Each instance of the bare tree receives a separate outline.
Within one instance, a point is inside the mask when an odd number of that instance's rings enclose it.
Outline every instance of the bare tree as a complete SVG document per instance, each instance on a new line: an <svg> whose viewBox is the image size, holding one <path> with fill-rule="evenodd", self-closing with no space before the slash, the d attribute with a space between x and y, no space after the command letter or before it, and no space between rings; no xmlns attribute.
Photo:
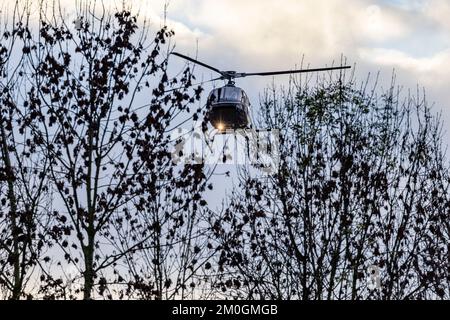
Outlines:
<svg viewBox="0 0 450 320"><path fill-rule="evenodd" d="M229 205L213 222L213 229L219 242L220 255L218 259L219 285L224 294L242 298L265 299L363 299L367 298L404 299L444 298L449 296L448 207L448 165L442 146L442 123L439 117L432 115L424 97L407 95L404 99L393 83L388 91L378 96L376 86L369 91L368 83L358 88L353 79L346 82L342 75L338 77L322 78L312 87L309 79L305 82L295 82L286 90L267 91L262 104L262 126L280 129L281 162L277 173L262 179L255 177L251 170L243 170L239 187L229 199ZM370 288L370 270L380 270L380 288Z"/></svg>
<svg viewBox="0 0 450 320"><path fill-rule="evenodd" d="M33 147L33 135L28 128L18 128L23 117L21 106L23 90L18 89L24 84L22 68L24 64L22 43L27 34L26 26L29 16L28 7L20 5L16 2L8 16L4 15L1 28L0 41L0 140L1 147L0 188L1 205L0 222L0 285L6 289L4 296L13 299L19 299L24 296L31 296L34 286L29 283L34 283L38 273L33 272L39 261L40 256L46 247L46 239L45 232L52 200L48 197L49 189L45 173L48 168L48 160Z"/></svg>
<svg viewBox="0 0 450 320"><path fill-rule="evenodd" d="M206 208L207 203L201 195L205 191L207 178L203 174L203 166L195 165L186 167L181 174L184 178L168 176L166 180L158 181L151 199L142 207L142 203L138 204L141 214L135 217L135 221L127 225L119 223L118 228L119 240L117 244L129 247L130 237L135 240L139 239L145 250L130 251L126 258L126 265L124 274L129 276L127 290L120 294L148 299L193 299L206 296L209 292L205 290L208 278L205 272L208 268L208 262L214 254L208 242L208 232L205 215L209 212ZM189 189L184 189L189 185Z"/></svg>
<svg viewBox="0 0 450 320"><path fill-rule="evenodd" d="M26 26L23 41L24 62L21 66L26 89L20 129L32 132L31 147L47 160L47 176L55 190L54 199L55 207L51 214L51 224L48 231L53 248L43 260L41 294L47 298L77 298L80 292L86 300L100 294L113 298L109 285L138 287L143 275L126 282L117 273L121 270L117 263L128 259L141 250L158 250L159 244L149 240L161 236L157 222L147 219L161 209L175 221L197 210L197 206L206 204L201 195L205 187L202 166L185 165L176 167L171 161L170 144L170 131L181 123L197 116L198 111L189 109L200 97L201 87L191 89L193 77L189 67L175 77L169 77L168 70L169 40L174 34L164 26L151 38L146 23L140 24L130 11L123 9L111 14L99 3L92 1L79 11L75 21L67 21L62 8L57 6L51 9L40 7L37 32L30 26ZM156 285L154 296L161 297L161 287ZM168 275L160 275L166 282Z"/></svg>

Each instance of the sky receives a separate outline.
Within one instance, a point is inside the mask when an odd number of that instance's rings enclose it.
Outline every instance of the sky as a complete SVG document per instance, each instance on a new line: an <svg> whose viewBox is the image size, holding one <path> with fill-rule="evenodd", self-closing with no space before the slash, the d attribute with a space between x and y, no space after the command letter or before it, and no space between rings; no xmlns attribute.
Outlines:
<svg viewBox="0 0 450 320"><path fill-rule="evenodd" d="M389 87L394 69L396 73L397 84L404 87L404 95L410 89L415 93L417 88L425 88L428 101L436 113L442 112L444 124L444 140L445 148L450 138L450 0L244 0L170 0L167 11L168 25L175 30L176 51L195 57L222 70L233 70L245 72L291 69L300 64L302 59L312 67L320 67L340 61L341 55L345 56L349 64L356 67L356 79L364 80L369 72L373 75L380 73L379 89ZM246 90L254 106L258 104L258 95L273 81L281 85L288 83L288 75L274 78L267 77L238 79L237 84ZM162 14L165 1L155 1L150 5L148 1L133 1L133 7L143 6L155 19ZM214 76L209 70L197 67L196 73L208 80ZM223 190L230 190L227 183Z"/></svg>
<svg viewBox="0 0 450 320"><path fill-rule="evenodd" d="M344 55L349 63L356 66L356 75L363 80L369 71L373 74L380 72L381 86L386 86L390 81L393 70L397 71L397 84L415 90L417 86L426 88L428 101L435 104L436 113L442 110L448 128L450 128L450 72L450 0L444 0L245 0L170 0L168 7L168 23L176 32L176 50L198 58L219 68L253 72L292 68L299 64L302 58L313 67L329 65ZM254 98L273 80L269 78L247 78L238 83ZM133 1L133 7L143 6L154 16L161 16L165 1L143 1ZM211 77L211 72L198 67L197 72L206 78ZM276 83L284 84L287 80L287 75L274 79Z"/></svg>
<svg viewBox="0 0 450 320"><path fill-rule="evenodd" d="M417 87L426 89L428 102L434 105L433 110L437 113L442 111L444 123L444 144L450 140L450 0L244 0L103 0L106 7L121 6L122 1L142 18L148 19L155 30L164 24L163 19L166 7L166 22L175 32L174 44L176 51L199 59L222 70L234 70L242 72L266 71L292 69L300 64L302 60L311 67L329 66L340 61L342 55L346 57L348 64L355 66L356 79L364 80L369 72L373 75L380 73L380 89L387 87L390 83L393 70L395 70L398 84L404 87L404 94L410 88L414 93ZM238 79L237 85L245 89L257 113L258 97L273 81L278 85L287 84L288 76L258 77ZM60 0L69 17L74 14L75 5L83 0ZM217 76L209 70L197 66L195 70L197 78L207 80ZM0 0L0 9L7 7L11 0ZM172 57L175 65L185 63L179 57ZM212 84L207 84L205 90L211 89ZM54 0L41 0L48 4Z"/></svg>
<svg viewBox="0 0 450 320"><path fill-rule="evenodd" d="M220 69L252 72L291 69L299 65L302 59L312 67L319 67L339 62L341 55L345 56L349 64L356 66L356 76L364 80L369 72L373 74L380 72L381 85L385 86L390 82L392 73L395 68L398 84L415 90L417 85L426 88L429 103L436 102L435 112L442 111L450 129L450 93L448 87L450 77L450 0L237 0L103 0L106 7L120 6L123 2L142 17L149 19L155 30L163 24L162 20L166 6L167 23L175 32L176 51L193 56ZM274 78L247 78L239 81L238 85L245 88L254 105L258 104L258 94L274 80L277 84L287 83L288 75ZM56 0L61 2L64 9L70 15L76 4L86 0ZM214 75L209 70L197 67L196 71L198 79L211 79ZM12 0L0 0L0 11L13 4ZM55 0L40 0L50 4Z"/></svg>

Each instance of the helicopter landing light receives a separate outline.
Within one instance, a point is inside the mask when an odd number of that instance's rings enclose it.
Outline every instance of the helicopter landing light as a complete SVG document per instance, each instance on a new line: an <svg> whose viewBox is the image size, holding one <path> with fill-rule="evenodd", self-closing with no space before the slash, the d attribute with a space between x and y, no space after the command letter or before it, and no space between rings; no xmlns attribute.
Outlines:
<svg viewBox="0 0 450 320"><path fill-rule="evenodd" d="M225 127L223 123L220 122L216 124L216 129L220 131L221 132L225 130Z"/></svg>

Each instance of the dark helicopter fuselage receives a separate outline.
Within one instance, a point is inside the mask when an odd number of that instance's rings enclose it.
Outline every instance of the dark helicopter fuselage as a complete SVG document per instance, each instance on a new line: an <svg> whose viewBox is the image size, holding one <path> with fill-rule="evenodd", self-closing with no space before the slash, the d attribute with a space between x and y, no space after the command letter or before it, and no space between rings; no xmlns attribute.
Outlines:
<svg viewBox="0 0 450 320"><path fill-rule="evenodd" d="M212 125L222 133L226 133L227 130L246 129L251 126L250 117L250 103L248 97L242 89L234 86L234 79L252 76L270 76L288 74L294 74L312 72L337 70L350 68L350 66L344 66L310 69L290 70L263 72L246 73L233 71L222 71L214 67L179 53L172 52L172 54L221 74L219 78L210 80L210 81L221 80L228 80L228 85L215 89L213 89L208 98L208 106L209 110L207 115Z"/></svg>
<svg viewBox="0 0 450 320"><path fill-rule="evenodd" d="M244 90L231 84L226 85L226 86L218 88L212 90L208 98L208 108L209 106L208 116L210 123L218 130L223 133L227 130L245 129L249 127L250 123L250 102Z"/></svg>

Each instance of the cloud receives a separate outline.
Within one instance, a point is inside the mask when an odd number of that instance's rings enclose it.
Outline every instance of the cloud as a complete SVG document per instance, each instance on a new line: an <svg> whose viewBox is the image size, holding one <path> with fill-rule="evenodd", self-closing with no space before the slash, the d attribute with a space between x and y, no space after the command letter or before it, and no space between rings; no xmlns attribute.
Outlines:
<svg viewBox="0 0 450 320"><path fill-rule="evenodd" d="M450 65L450 1L446 0L285 0L169 0L129 0L126 4L143 17L149 19L155 29L164 24L164 3L169 3L166 22L176 33L175 40L178 51L191 55L198 54L199 58L220 68L248 71L271 70L291 68L300 63L302 56L313 66L330 65L333 61L339 61L341 54L348 57L350 63L357 63L360 72L398 69L398 82L419 83L435 88L440 88L450 81L446 71ZM243 79L240 83L257 91L272 79ZM435 99L445 104L450 100L447 92L441 89ZM108 7L120 6L123 0L103 0ZM74 7L74 0L61 0L66 10ZM197 73L209 78L210 71L197 67ZM287 77L279 77L276 82L286 81ZM3 6L11 0L0 0Z"/></svg>
<svg viewBox="0 0 450 320"><path fill-rule="evenodd" d="M195 48L185 39L198 40L199 56L211 61L215 61L220 65L234 65L238 68L279 68L292 67L300 62L302 55L312 64L330 64L343 54L351 59L356 58L356 49L408 37L412 32L409 16L404 10L387 6L377 5L368 0L320 0L308 1L286 0L282 2L270 0L248 0L244 1L234 0L221 1L213 0L172 0L169 7L169 16L172 20L180 22L189 27L191 33L178 44L193 55Z"/></svg>
<svg viewBox="0 0 450 320"><path fill-rule="evenodd" d="M411 31L406 21L404 16L393 10L388 8L383 8L377 5L370 5L361 13L355 27L358 27L358 32L362 37L366 37L366 41L377 41L375 42L390 40L408 36Z"/></svg>
<svg viewBox="0 0 450 320"><path fill-rule="evenodd" d="M424 14L430 19L436 23L446 28L446 29L450 30L450 2L447 0L429 0L424 7Z"/></svg>
<svg viewBox="0 0 450 320"><path fill-rule="evenodd" d="M203 31L205 35L198 37L199 57L219 67L225 66L245 71L262 70L274 70L298 65L304 53L306 62L310 62L314 66L329 65L334 60L339 60L341 54L346 55L351 63L357 63L357 74L364 77L366 72L382 72L381 86L386 86L390 83L392 68L396 70L398 83L413 88L418 84L425 87L430 94L429 99L438 103L438 109L443 108L445 118L450 118L449 96L447 87L450 80L450 76L447 72L450 67L450 1L446 0L320 0L308 1L286 0L281 1L269 0L229 0L225 1L207 0L172 0L184 9L168 13L174 19ZM253 78L240 80L240 84L251 92L258 92L272 80ZM180 49L193 54L193 47L180 44ZM284 83L287 78L279 77L277 83ZM210 73L199 68L198 72Z"/></svg>
<svg viewBox="0 0 450 320"><path fill-rule="evenodd" d="M442 67L448 63L450 55L450 51L446 50L438 53L430 57L417 58L407 54L407 53L399 50L379 48L370 49L364 48L359 50L360 56L363 59L382 66L394 66L419 73L427 73L444 71Z"/></svg>

